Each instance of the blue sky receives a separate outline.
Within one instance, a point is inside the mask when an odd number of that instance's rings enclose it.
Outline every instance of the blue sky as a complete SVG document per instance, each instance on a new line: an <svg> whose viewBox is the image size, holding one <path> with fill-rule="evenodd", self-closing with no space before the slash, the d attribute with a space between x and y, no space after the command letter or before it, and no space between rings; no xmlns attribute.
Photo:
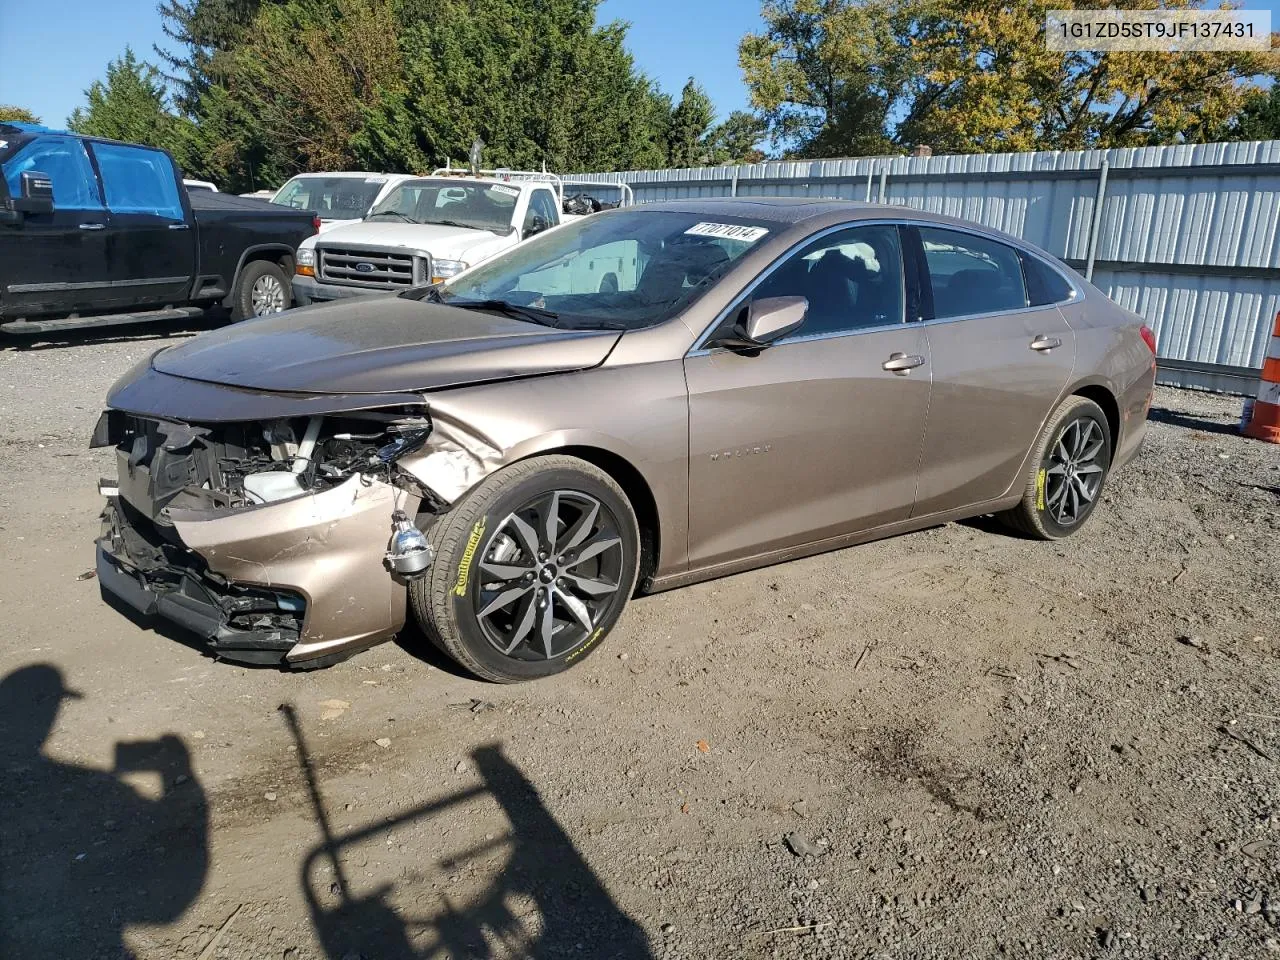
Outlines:
<svg viewBox="0 0 1280 960"><path fill-rule="evenodd" d="M151 46L163 40L155 0L0 0L0 103L12 103L32 109L48 125L61 126L70 112L84 102L83 89L105 73L105 66L129 44L140 57L155 60ZM737 62L736 45L743 34L759 25L758 0L604 0L599 15L602 21L620 19L632 22L628 44L642 70L676 96L691 74L704 85L722 115L748 105Z"/></svg>
<svg viewBox="0 0 1280 960"><path fill-rule="evenodd" d="M83 89L105 73L105 65L131 44L138 55L153 60L152 45L163 40L155 0L0 0L0 102L26 106L51 125L61 126L69 113L83 102ZM709 93L721 117L748 104L737 63L736 45L743 34L759 26L759 0L603 0L599 19L630 21L629 46L640 68L676 97L690 75L696 78ZM1245 0L1244 8L1273 10L1273 29L1280 29L1280 0Z"/></svg>

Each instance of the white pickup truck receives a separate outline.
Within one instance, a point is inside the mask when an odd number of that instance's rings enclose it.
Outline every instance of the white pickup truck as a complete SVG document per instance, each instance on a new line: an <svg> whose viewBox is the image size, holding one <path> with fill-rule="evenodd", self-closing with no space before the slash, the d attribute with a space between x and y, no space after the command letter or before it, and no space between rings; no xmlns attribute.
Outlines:
<svg viewBox="0 0 1280 960"><path fill-rule="evenodd" d="M304 241L297 251L293 293L299 306L446 280L528 238L576 217L563 214L564 182L554 174L500 170L480 171L475 175L444 167L430 176L405 179L378 201L361 221L341 225ZM629 188L621 186L620 204L630 200Z"/></svg>

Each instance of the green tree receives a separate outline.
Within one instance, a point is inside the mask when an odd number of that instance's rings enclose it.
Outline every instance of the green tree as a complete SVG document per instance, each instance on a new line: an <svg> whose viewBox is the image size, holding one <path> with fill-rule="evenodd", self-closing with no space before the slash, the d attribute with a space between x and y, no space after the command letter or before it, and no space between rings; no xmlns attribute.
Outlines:
<svg viewBox="0 0 1280 960"><path fill-rule="evenodd" d="M727 119L715 127L704 137L709 162L715 164L759 163L765 159L765 154L757 147L767 135L767 126L763 119L748 111L737 110L731 113Z"/></svg>
<svg viewBox="0 0 1280 960"><path fill-rule="evenodd" d="M393 89L384 84L378 98L365 112L363 129L352 139L358 157L367 165L395 170L428 170L447 161L462 162L474 137L485 141L485 166L503 166L578 171L617 169L666 163L671 104L638 70L625 46L626 27L619 23L595 26L596 0L420 0L404 19L400 45L404 66L404 85Z"/></svg>
<svg viewBox="0 0 1280 960"><path fill-rule="evenodd" d="M766 0L762 8L765 30L744 37L738 52L754 105L762 114L773 142L801 156L866 155L923 143L940 152L1087 148L1202 141L1220 134L1256 90L1256 77L1275 68L1274 54L1242 51L1211 53L1054 52L1046 48L1044 33L1045 12L1060 5L1054 0L1030 0L1013 6L1002 0ZM1198 0L1138 0L1135 7L1198 8ZM1081 0L1076 8L1104 8L1111 0Z"/></svg>
<svg viewBox="0 0 1280 960"><path fill-rule="evenodd" d="M21 122L37 124L40 122L39 118L30 111L24 108L14 105L0 104L0 122Z"/></svg>
<svg viewBox="0 0 1280 960"><path fill-rule="evenodd" d="M672 112L669 133L669 165L678 168L701 166L711 162L711 153L706 138L714 117L714 106L702 87L691 76L683 89L680 100Z"/></svg>
<svg viewBox="0 0 1280 960"><path fill-rule="evenodd" d="M1261 140L1280 139L1280 82L1275 82L1266 92L1258 91L1252 94L1246 101L1243 108L1233 120L1231 125L1224 135L1224 139L1235 140Z"/></svg>
<svg viewBox="0 0 1280 960"><path fill-rule="evenodd" d="M125 55L108 63L105 82L96 79L85 92L87 106L75 110L67 120L68 128L80 134L168 148L174 144L178 120L167 108L167 99L162 77L154 66L138 60L131 49L126 46Z"/></svg>

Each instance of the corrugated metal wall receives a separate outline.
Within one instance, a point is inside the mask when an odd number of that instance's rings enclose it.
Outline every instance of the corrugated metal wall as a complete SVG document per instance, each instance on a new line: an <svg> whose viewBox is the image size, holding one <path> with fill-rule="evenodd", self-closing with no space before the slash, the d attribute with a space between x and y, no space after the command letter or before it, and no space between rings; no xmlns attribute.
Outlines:
<svg viewBox="0 0 1280 960"><path fill-rule="evenodd" d="M972 220L1023 237L1085 271L1093 247L1093 281L1116 301L1142 315L1158 334L1162 381L1248 393L1263 360L1280 297L1280 141L1088 151L772 162L763 164L573 176L578 181L630 183L639 202L695 197L784 195L878 200ZM1104 171L1105 187L1095 238L1095 208Z"/></svg>

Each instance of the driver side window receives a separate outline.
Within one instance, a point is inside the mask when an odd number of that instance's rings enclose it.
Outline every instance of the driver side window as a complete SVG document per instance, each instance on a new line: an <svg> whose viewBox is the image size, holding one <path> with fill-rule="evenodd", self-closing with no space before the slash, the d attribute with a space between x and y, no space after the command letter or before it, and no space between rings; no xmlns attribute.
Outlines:
<svg viewBox="0 0 1280 960"><path fill-rule="evenodd" d="M794 337L836 334L904 322L904 294L902 261L898 230L894 225L870 225L842 230L814 241L782 262L752 293L752 300L786 296L804 296L809 305L805 321Z"/></svg>
<svg viewBox="0 0 1280 960"><path fill-rule="evenodd" d="M95 175L82 142L72 137L45 136L28 144L4 164L3 173L11 197L19 197L21 187L21 174L30 171L37 171L48 175L53 185L53 201L55 209L102 210L102 204Z"/></svg>

